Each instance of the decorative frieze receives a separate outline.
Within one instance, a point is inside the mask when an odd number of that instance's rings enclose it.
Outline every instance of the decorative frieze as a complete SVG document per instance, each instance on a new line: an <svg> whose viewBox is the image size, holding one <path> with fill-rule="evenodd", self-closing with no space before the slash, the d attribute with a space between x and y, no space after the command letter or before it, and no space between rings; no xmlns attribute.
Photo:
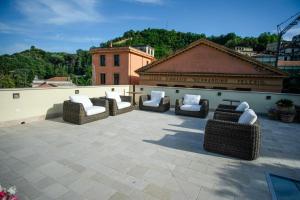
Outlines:
<svg viewBox="0 0 300 200"><path fill-rule="evenodd" d="M281 87L281 81L276 80L272 79L255 77L234 77L230 76L226 77L223 76L207 77L177 75L142 75L141 78L141 84L164 84L172 86L173 85L179 85L194 86L198 85L210 87L215 87L223 86L229 88L242 86L243 87L251 88L252 89L264 87Z"/></svg>

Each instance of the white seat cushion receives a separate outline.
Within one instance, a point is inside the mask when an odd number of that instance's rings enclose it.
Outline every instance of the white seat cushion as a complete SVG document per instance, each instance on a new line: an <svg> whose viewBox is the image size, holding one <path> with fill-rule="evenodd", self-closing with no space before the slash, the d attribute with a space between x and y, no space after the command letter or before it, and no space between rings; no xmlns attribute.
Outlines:
<svg viewBox="0 0 300 200"><path fill-rule="evenodd" d="M159 107L159 104L160 102L156 100L155 101L151 100L147 100L149 101L144 101L143 104L145 106L155 107Z"/></svg>
<svg viewBox="0 0 300 200"><path fill-rule="evenodd" d="M106 108L101 106L91 106L93 107L89 107L85 109L86 115L89 116L105 112L106 110Z"/></svg>
<svg viewBox="0 0 300 200"><path fill-rule="evenodd" d="M179 108L182 110L187 111L200 111L201 109L201 105L183 105Z"/></svg>
<svg viewBox="0 0 300 200"><path fill-rule="evenodd" d="M72 101L71 102L77 103L81 103L86 111L86 108L92 107L93 105L88 96L84 95L73 95L68 98Z"/></svg>
<svg viewBox="0 0 300 200"><path fill-rule="evenodd" d="M127 102L117 102L117 105L118 109L122 109L128 107L132 106L131 105L131 103Z"/></svg>
<svg viewBox="0 0 300 200"><path fill-rule="evenodd" d="M186 105L199 105L199 104L201 97L200 95L196 95L186 94L185 93L184 98L183 104Z"/></svg>
<svg viewBox="0 0 300 200"><path fill-rule="evenodd" d="M249 104L248 103L244 101L245 102L240 103L236 109L234 110L238 111L242 111L243 112L250 108Z"/></svg>
<svg viewBox="0 0 300 200"><path fill-rule="evenodd" d="M238 123L245 124L253 124L255 123L257 119L257 115L256 114L252 109L247 109L249 110L244 111L242 115L240 117L238 121Z"/></svg>
<svg viewBox="0 0 300 200"><path fill-rule="evenodd" d="M165 96L165 92L163 91L151 91L151 100L154 101L160 102L162 97L163 99Z"/></svg>
<svg viewBox="0 0 300 200"><path fill-rule="evenodd" d="M111 99L115 99L117 103L120 102L121 102L121 100L120 96L117 92L113 92L108 91L104 92L106 93L106 97Z"/></svg>

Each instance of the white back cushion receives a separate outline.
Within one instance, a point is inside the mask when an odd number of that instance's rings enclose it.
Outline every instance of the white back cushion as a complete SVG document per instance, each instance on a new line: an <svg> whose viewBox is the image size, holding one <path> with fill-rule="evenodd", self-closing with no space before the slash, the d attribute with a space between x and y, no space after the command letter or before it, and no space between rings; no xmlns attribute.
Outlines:
<svg viewBox="0 0 300 200"><path fill-rule="evenodd" d="M247 109L249 110L244 111L242 115L240 117L238 121L238 123L245 124L253 124L255 123L257 119L257 115L256 114L252 109Z"/></svg>
<svg viewBox="0 0 300 200"><path fill-rule="evenodd" d="M151 101L160 102L161 98L164 98L165 96L165 92L163 91L151 91Z"/></svg>
<svg viewBox="0 0 300 200"><path fill-rule="evenodd" d="M236 109L234 110L238 111L242 111L243 112L250 108L249 104L245 101L241 103L240 103Z"/></svg>
<svg viewBox="0 0 300 200"><path fill-rule="evenodd" d="M199 105L199 104L201 97L200 95L196 95L186 94L185 93L184 98L183 104L186 105Z"/></svg>
<svg viewBox="0 0 300 200"><path fill-rule="evenodd" d="M84 95L73 95L68 98L72 101L71 102L77 103L81 103L86 111L86 108L92 107L93 105L88 96Z"/></svg>
<svg viewBox="0 0 300 200"><path fill-rule="evenodd" d="M117 92L113 92L108 91L104 92L106 93L106 97L111 99L115 99L117 103L120 102L121 102L121 100L120 96Z"/></svg>

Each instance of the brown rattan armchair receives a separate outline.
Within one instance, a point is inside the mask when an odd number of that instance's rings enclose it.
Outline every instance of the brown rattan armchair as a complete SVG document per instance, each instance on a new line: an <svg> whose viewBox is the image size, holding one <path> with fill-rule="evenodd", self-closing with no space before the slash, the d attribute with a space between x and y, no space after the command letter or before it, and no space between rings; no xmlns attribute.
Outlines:
<svg viewBox="0 0 300 200"><path fill-rule="evenodd" d="M63 106L63 119L64 121L76 124L82 124L102 119L107 118L109 115L109 108L108 101L104 99L96 98L92 98L90 99L94 106L100 106L105 107L105 112L103 112L98 114L87 116L84 108L82 104L80 103L76 103L69 101L71 100L64 101Z"/></svg>
<svg viewBox="0 0 300 200"><path fill-rule="evenodd" d="M235 113L219 113L216 119L212 120L208 120L205 129L204 142L203 146L205 150L230 156L248 160L252 160L256 159L259 155L260 149L261 135L260 126L257 120L253 125L243 124L237 123L240 115Z"/></svg>
<svg viewBox="0 0 300 200"><path fill-rule="evenodd" d="M146 106L142 104L144 103L142 102L147 101L151 99L150 95L141 95L139 99L139 108L140 110L144 110L158 112L165 112L169 110L170 108L170 97L166 96L163 98L161 98L160 102L158 107Z"/></svg>
<svg viewBox="0 0 300 200"><path fill-rule="evenodd" d="M232 111L220 110L215 110L213 117L213 119L217 119L226 121L230 121L235 120L233 121L238 121L239 117L241 116L243 112L237 111L233 112L235 111L230 112Z"/></svg>
<svg viewBox="0 0 300 200"><path fill-rule="evenodd" d="M234 110L239 106L233 105L219 104L215 111L217 112L218 111L225 112L238 113L242 114L244 112L242 111L238 111Z"/></svg>
<svg viewBox="0 0 300 200"><path fill-rule="evenodd" d="M124 96L120 95L120 97L122 101L123 102L127 102L131 104L130 106L123 108L119 109L118 106L116 99L104 97L100 97L103 99L104 99L108 100L109 104L109 112L111 116L113 116L128 112L132 111L134 108L134 106L132 104L132 97L130 96Z"/></svg>
<svg viewBox="0 0 300 200"><path fill-rule="evenodd" d="M209 110L209 101L206 99L201 99L199 103L199 105L201 105L200 111L190 111L182 110L180 109L183 104L183 98L181 99L176 99L175 110L175 114L178 115L192 116L193 117L206 118L208 114Z"/></svg>

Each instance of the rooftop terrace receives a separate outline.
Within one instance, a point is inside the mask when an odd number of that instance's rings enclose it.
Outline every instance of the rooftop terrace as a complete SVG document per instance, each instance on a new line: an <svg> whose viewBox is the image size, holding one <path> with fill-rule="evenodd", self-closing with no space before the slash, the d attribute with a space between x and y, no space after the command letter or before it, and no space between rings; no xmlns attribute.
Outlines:
<svg viewBox="0 0 300 200"><path fill-rule="evenodd" d="M256 161L245 161L207 152L202 147L206 120L213 117L211 112L207 119L202 119L175 115L173 110L163 113L157 113L135 110L128 113L79 126L63 122L61 118L48 119L48 120L0 128L0 178L2 185L12 184L17 186L20 199L40 200L55 199L90 200L121 199L196 199L270 199L268 188L265 177L265 172L272 172L300 179L300 124L286 124L276 121L269 120L261 116L259 119L262 126L262 142L261 155Z"/></svg>

